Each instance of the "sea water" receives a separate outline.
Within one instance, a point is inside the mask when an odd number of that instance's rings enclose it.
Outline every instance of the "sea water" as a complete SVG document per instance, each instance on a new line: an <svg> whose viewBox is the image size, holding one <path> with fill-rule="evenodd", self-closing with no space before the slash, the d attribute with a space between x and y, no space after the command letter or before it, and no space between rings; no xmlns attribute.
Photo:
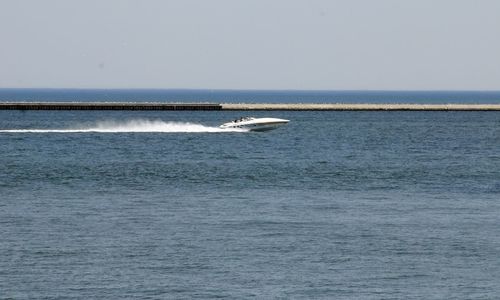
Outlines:
<svg viewBox="0 0 500 300"><path fill-rule="evenodd" d="M180 102L243 103L406 103L429 104L457 103L468 104L500 104L500 91L321 91L265 90L209 90L205 89L195 90L173 89L10 89L0 88L0 102L8 101L12 102L21 101L54 102Z"/></svg>
<svg viewBox="0 0 500 300"><path fill-rule="evenodd" d="M10 299L119 299L248 298L271 299L496 299L500 294L500 112L254 112L255 117L277 117L291 120L289 124L269 132L228 132L219 129L217 125L240 116L238 112L12 111L0 111L0 299Z"/></svg>

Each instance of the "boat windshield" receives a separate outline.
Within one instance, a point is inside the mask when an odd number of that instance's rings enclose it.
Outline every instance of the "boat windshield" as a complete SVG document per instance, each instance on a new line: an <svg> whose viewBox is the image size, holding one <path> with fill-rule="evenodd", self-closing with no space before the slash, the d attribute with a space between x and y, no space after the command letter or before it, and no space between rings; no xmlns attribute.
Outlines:
<svg viewBox="0 0 500 300"><path fill-rule="evenodd" d="M249 121L254 119L256 118L250 117L242 117L233 121L235 123L246 121Z"/></svg>

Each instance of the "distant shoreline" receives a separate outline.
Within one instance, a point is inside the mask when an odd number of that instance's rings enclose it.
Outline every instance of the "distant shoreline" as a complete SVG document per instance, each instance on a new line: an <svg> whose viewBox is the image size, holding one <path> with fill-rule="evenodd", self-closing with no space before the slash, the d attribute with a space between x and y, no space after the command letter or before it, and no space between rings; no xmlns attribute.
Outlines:
<svg viewBox="0 0 500 300"><path fill-rule="evenodd" d="M500 111L500 104L444 104L384 103L367 103L363 104L357 103L221 103L185 103L143 102L0 102L0 110L180 110L187 111L192 110L215 111Z"/></svg>

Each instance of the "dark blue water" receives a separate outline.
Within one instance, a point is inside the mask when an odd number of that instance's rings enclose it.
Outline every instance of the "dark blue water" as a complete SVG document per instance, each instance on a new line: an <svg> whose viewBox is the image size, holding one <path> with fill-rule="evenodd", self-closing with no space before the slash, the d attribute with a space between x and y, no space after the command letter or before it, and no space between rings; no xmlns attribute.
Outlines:
<svg viewBox="0 0 500 300"><path fill-rule="evenodd" d="M431 104L454 103L478 103L483 104L500 103L500 91L281 91L217 90L185 90L173 89L169 90L155 89L138 89L134 90L126 89L110 89L106 90L100 89L0 89L0 102L9 101L41 101L45 102L56 101L82 101L86 102L99 101L118 102L122 101L129 102L203 102L226 103L410 103Z"/></svg>
<svg viewBox="0 0 500 300"><path fill-rule="evenodd" d="M383 299L498 299L500 292L500 113L489 112L256 112L256 116L282 117L292 121L284 127L265 133L237 132L213 132L218 124L237 117L234 112L100 112L0 111L0 298L26 299L39 298L180 299L184 298Z"/></svg>

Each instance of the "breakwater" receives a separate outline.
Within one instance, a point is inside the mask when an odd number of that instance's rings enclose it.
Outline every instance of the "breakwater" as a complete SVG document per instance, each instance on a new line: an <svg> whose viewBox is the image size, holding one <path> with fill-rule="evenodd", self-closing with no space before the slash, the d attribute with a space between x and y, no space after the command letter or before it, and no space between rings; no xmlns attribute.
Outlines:
<svg viewBox="0 0 500 300"><path fill-rule="evenodd" d="M221 110L221 104L205 103L145 103L123 102L4 102L0 104L0 110Z"/></svg>
<svg viewBox="0 0 500 300"><path fill-rule="evenodd" d="M500 104L355 104L333 103L322 104L316 103L307 104L307 103L294 104L278 103L271 103L267 104L261 103L244 104L246 103L234 104L222 104L222 110L288 110L305 111L309 110L314 111L500 111Z"/></svg>
<svg viewBox="0 0 500 300"><path fill-rule="evenodd" d="M500 104L372 104L316 103L225 103L221 104L215 103L159 103L127 102L2 102L0 105L0 110L205 110L250 111L284 111L288 110L293 111L500 111Z"/></svg>

